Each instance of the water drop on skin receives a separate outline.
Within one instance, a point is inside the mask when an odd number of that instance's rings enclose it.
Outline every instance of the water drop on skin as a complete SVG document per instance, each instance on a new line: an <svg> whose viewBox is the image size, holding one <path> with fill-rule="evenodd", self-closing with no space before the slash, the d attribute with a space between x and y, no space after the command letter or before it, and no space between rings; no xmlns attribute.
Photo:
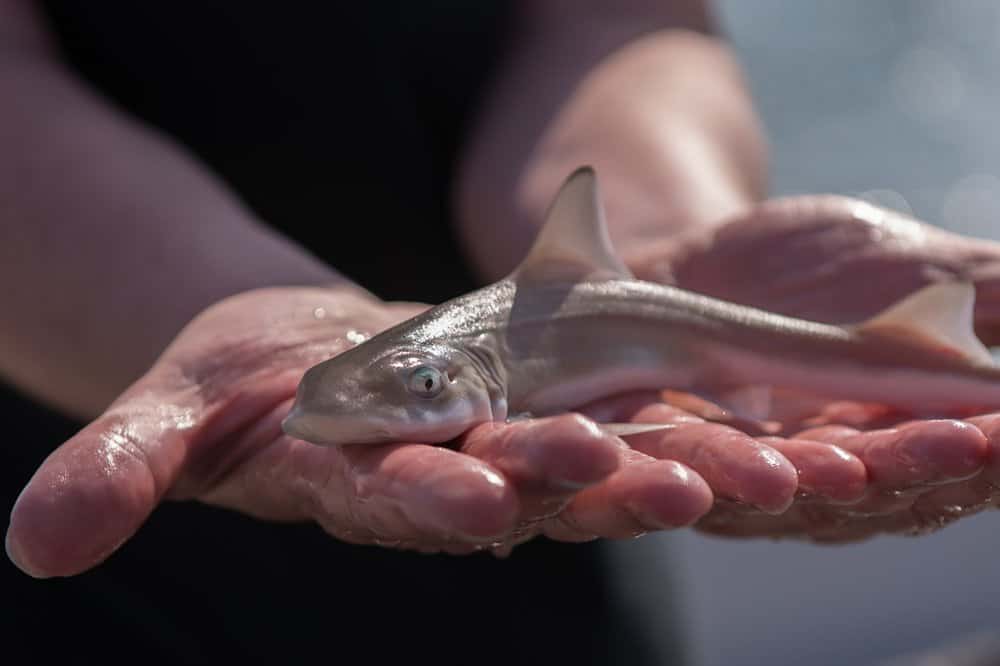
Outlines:
<svg viewBox="0 0 1000 666"><path fill-rule="evenodd" d="M346 337L348 341L355 345L359 344L365 341L368 338L365 334L358 331L352 329L346 333Z"/></svg>
<svg viewBox="0 0 1000 666"><path fill-rule="evenodd" d="M318 307L313 310L313 317L318 320L324 319L327 313L324 307Z"/></svg>

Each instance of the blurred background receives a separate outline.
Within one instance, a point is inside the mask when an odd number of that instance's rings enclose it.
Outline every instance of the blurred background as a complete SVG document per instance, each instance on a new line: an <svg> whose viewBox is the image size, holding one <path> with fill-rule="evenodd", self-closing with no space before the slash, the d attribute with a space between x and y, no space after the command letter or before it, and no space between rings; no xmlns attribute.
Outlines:
<svg viewBox="0 0 1000 666"><path fill-rule="evenodd" d="M855 195L961 233L1000 239L1000 4L994 0L753 0L716 0L717 12L740 55L771 142L773 195L827 192ZM894 658L961 641L982 646L1000 633L1000 574L996 565L1000 542L1000 515L991 512L960 522L932 536L914 539L884 537L858 546L820 547L794 543L738 542L687 534L623 544L618 552L625 567L636 572L656 566L678 566L691 613L687 619L704 665L807 664L814 666L885 663ZM635 578L634 592L649 597L649 622L656 622L655 589ZM894 663L943 664L927 656Z"/></svg>

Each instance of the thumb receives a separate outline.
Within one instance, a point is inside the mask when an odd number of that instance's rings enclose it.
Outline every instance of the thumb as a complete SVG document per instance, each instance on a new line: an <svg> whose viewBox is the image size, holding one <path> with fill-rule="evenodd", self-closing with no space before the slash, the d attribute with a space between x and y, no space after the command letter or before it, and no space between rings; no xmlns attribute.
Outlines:
<svg viewBox="0 0 1000 666"><path fill-rule="evenodd" d="M7 553L13 562L26 573L35 577L68 576L82 572L100 563L135 533L176 480L184 464L196 422L200 420L200 406L194 401L171 401L161 392L143 390L141 381L104 414L49 455L27 484L14 505L6 538Z"/></svg>

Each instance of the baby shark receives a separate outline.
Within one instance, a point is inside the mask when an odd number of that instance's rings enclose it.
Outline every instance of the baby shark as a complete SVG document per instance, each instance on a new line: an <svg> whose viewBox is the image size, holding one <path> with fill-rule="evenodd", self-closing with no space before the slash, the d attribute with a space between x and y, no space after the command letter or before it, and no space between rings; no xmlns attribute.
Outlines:
<svg viewBox="0 0 1000 666"><path fill-rule="evenodd" d="M570 411L594 400L630 390L667 388L695 392L722 386L770 387L796 390L833 399L873 402L920 413L944 413L976 407L1000 407L1000 371L972 329L975 288L964 282L937 283L918 290L867 321L842 325L823 324L789 317L634 278L611 247L594 170L586 166L574 172L558 192L533 247L518 268L499 282L433 307L308 370L302 378L292 410L282 424L287 435L322 445L404 442L443 443L479 424L529 415L540 416ZM603 424L606 430L620 436L662 427L649 424Z"/></svg>

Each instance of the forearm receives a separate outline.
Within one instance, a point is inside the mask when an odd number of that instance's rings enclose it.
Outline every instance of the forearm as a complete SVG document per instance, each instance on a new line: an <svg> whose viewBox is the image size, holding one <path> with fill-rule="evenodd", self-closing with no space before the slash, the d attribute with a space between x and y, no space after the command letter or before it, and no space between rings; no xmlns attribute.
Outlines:
<svg viewBox="0 0 1000 666"><path fill-rule="evenodd" d="M227 295L263 285L335 283L340 277L299 248L256 223L248 211L183 150L113 110L42 52L0 54L0 148L0 308L0 373L29 392L81 416L92 415L146 369L176 332L199 310Z"/></svg>
<svg viewBox="0 0 1000 666"><path fill-rule="evenodd" d="M466 248L474 263L490 278L510 270L531 242L553 192L575 167L589 163L598 169L613 242L629 263L641 263L652 239L661 240L692 225L714 224L764 194L765 145L739 70L724 42L708 35L709 23L699 3L649 3L638 0L617 5L592 0L582 5L574 19L558 10L522 16L518 40L505 63L470 142L459 180L457 207Z"/></svg>

